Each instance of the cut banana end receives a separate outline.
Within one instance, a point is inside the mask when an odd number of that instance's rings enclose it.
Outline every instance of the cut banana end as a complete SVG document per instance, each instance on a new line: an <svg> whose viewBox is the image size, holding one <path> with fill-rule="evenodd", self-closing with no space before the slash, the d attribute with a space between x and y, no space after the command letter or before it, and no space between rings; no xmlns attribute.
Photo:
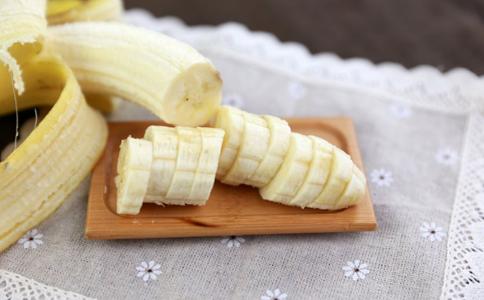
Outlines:
<svg viewBox="0 0 484 300"><path fill-rule="evenodd" d="M227 106L224 106L219 109L214 126L221 129L225 132L224 140L222 146L218 167L217 174L218 179L224 178L227 173L230 169L235 161L243 138L244 128L244 113L239 109Z"/></svg>
<svg viewBox="0 0 484 300"><path fill-rule="evenodd" d="M88 21L103 21L116 20L120 18L123 10L123 4L121 0L48 0L47 5L47 16L49 24L59 24L71 22Z"/></svg>
<svg viewBox="0 0 484 300"><path fill-rule="evenodd" d="M198 126L206 124L215 114L220 104L222 82L218 72L210 62L190 46L159 33L136 27L118 23L86 22L49 27L46 45L61 55L73 70L84 91L91 93L113 95L142 105L168 123L187 126Z"/></svg>
<svg viewBox="0 0 484 300"><path fill-rule="evenodd" d="M336 209L336 203L343 193L352 178L353 172L353 163L348 154L338 148L335 147L333 154L333 161L329 177L320 195L316 198L317 199L306 206L313 208L326 209Z"/></svg>
<svg viewBox="0 0 484 300"><path fill-rule="evenodd" d="M313 157L310 166L309 171L303 184L297 193L295 197L291 200L289 204L292 205L303 207L303 208L316 199L321 193L325 184L328 179L331 168L333 157L334 146L321 138L313 136L309 136L313 143Z"/></svg>
<svg viewBox="0 0 484 300"><path fill-rule="evenodd" d="M276 117L270 116L263 116L268 125L270 133L270 140L268 149L262 161L256 170L245 183L252 186L260 188L266 186L273 178L279 169L289 148L291 129L286 121Z"/></svg>
<svg viewBox="0 0 484 300"><path fill-rule="evenodd" d="M84 178L98 159L104 147L107 135L107 128L103 117L88 106L72 73L61 61L52 56L44 55L37 57L32 57L28 60L19 56L18 61L22 61L22 76L26 88L24 94L16 96L20 107L35 106L39 104L54 105L44 118L25 140L0 165L0 251L5 249L23 235L28 230L37 225L55 211ZM0 95L0 103L5 112L14 110L13 94L7 92ZM7 80L0 80L0 91L12 91L11 78ZM5 73L4 65L0 64L0 73ZM41 81L42 85L30 84Z"/></svg>
<svg viewBox="0 0 484 300"><path fill-rule="evenodd" d="M313 150L312 141L309 137L296 133L291 133L291 138L288 152L280 168L275 176L269 184L259 190L263 199L290 205L290 201L294 198L304 182L309 171L313 155Z"/></svg>
<svg viewBox="0 0 484 300"><path fill-rule="evenodd" d="M225 176L221 180L222 183L233 185L239 185L245 183L254 174L266 155L268 151L270 139L270 131L266 120L259 116L245 112L244 111L243 118L244 126L241 144L240 143L238 153L234 162Z"/></svg>
<svg viewBox="0 0 484 300"><path fill-rule="evenodd" d="M121 142L117 168L118 173L115 179L117 190L117 203L116 212L119 214L138 214L142 206L144 197L147 190L150 177L153 153L152 143L142 139L136 139L129 137Z"/></svg>

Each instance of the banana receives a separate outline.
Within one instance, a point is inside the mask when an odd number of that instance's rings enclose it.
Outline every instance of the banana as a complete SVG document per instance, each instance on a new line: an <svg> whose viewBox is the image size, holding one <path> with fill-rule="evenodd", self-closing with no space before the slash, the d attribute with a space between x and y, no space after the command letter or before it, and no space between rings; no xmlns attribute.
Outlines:
<svg viewBox="0 0 484 300"><path fill-rule="evenodd" d="M118 96L143 106L168 123L187 126L199 126L207 123L216 112L220 104L222 82L218 72L209 60L187 45L162 34L133 26L118 23L98 22L83 22L50 27L46 40L46 47L60 54L72 69L85 92Z"/></svg>
<svg viewBox="0 0 484 300"><path fill-rule="evenodd" d="M307 206L312 208L327 209L336 209L336 204L352 178L353 172L353 163L350 157L343 151L335 147L333 154L333 161L329 177L321 193L313 202L308 204Z"/></svg>
<svg viewBox="0 0 484 300"><path fill-rule="evenodd" d="M245 183L252 186L260 188L266 186L275 175L282 163L287 152L289 145L291 129L286 121L272 116L263 116L269 126L270 134L270 140L268 149L262 161L256 170Z"/></svg>
<svg viewBox="0 0 484 300"><path fill-rule="evenodd" d="M236 108L227 106L222 106L218 112L214 126L215 127L224 130L225 134L222 146L218 168L217 173L217 178L219 179L224 178L227 173L230 169L235 161L239 151L240 146L242 142L244 130L244 113L240 110Z"/></svg>
<svg viewBox="0 0 484 300"><path fill-rule="evenodd" d="M224 135L225 134L223 130L212 128L198 128L201 134L202 142L202 149L197 167L194 181L192 185L190 194L187 200L198 205L203 205L208 199L214 184L216 171L217 169L219 158Z"/></svg>
<svg viewBox="0 0 484 300"><path fill-rule="evenodd" d="M334 146L321 138L313 136L309 136L313 143L313 157L311 161L308 173L304 182L294 198L288 204L302 207L303 208L316 199L319 194L323 191L323 188L329 176L329 172L331 168Z"/></svg>
<svg viewBox="0 0 484 300"><path fill-rule="evenodd" d="M167 204L175 204L179 205L192 204L188 199L190 195L193 182L194 182L197 168L202 149L202 140L200 132L196 128L182 127L175 127L178 135L178 150L175 171L170 185L167 192L166 198L163 202Z"/></svg>
<svg viewBox="0 0 484 300"><path fill-rule="evenodd" d="M36 127L17 148L0 163L0 251L4 250L30 229L37 225L55 211L84 178L96 162L104 147L107 136L107 127L103 118L87 105L71 70L56 56L43 49L43 38L46 32L45 7L45 0L1 0L0 5L0 91L0 115L13 112L17 109L23 109L38 106L53 106Z"/></svg>
<svg viewBox="0 0 484 300"><path fill-rule="evenodd" d="M117 168L117 175L115 179L117 190L117 205L116 210L118 214L138 214L142 206L150 178L153 153L152 143L143 139L136 139L129 137L121 142Z"/></svg>
<svg viewBox="0 0 484 300"><path fill-rule="evenodd" d="M153 160L151 170L150 180L144 202L162 204L165 198L172 179L175 172L178 147L178 136L176 128L161 126L149 126L145 132L144 138L153 143Z"/></svg>
<svg viewBox="0 0 484 300"><path fill-rule="evenodd" d="M348 207L357 203L361 197L365 192L366 180L359 169L355 166L353 166L353 173L351 179L342 195L338 200L335 206L335 209L340 209Z"/></svg>
<svg viewBox="0 0 484 300"><path fill-rule="evenodd" d="M281 166L274 178L270 182L270 183L259 190L260 194L263 199L290 205L290 202L297 194L304 182L310 169L311 162L313 158L313 141L307 136L297 133L291 133L289 149Z"/></svg>
<svg viewBox="0 0 484 300"><path fill-rule="evenodd" d="M123 9L123 4L121 0L49 0L47 3L47 15L48 23L52 25L55 24L59 24L71 22L88 21L107 21L120 19Z"/></svg>
<svg viewBox="0 0 484 300"><path fill-rule="evenodd" d="M147 203L184 205L188 204L195 205L202 205L206 203L213 187L224 134L223 130L211 128L201 128L150 126L146 131L144 140L129 139L122 142L120 156L118 162L119 183L123 174L131 181L124 180L124 187L118 184L118 209L122 203L126 209L119 213L137 214L143 202ZM126 192L130 187L135 194ZM134 147L140 144L144 147ZM130 174L137 172L136 176ZM153 149L151 153L148 148Z"/></svg>
<svg viewBox="0 0 484 300"><path fill-rule="evenodd" d="M245 112L244 111L243 116L244 128L242 138L237 155L234 162L228 172L221 180L221 182L232 185L238 185L246 182L255 172L268 152L270 139L270 131L266 120L259 116Z"/></svg>
<svg viewBox="0 0 484 300"><path fill-rule="evenodd" d="M20 107L25 103L35 104L37 103L54 105L44 118L30 134L0 165L0 251L5 249L19 238L27 231L38 224L55 211L84 178L96 162L104 147L107 136L107 129L104 119L87 105L71 71L58 59L45 53L23 63L22 76L27 83L32 82L43 81L43 74L52 79L45 82L43 86L25 84L25 92L21 95L13 94L11 80L0 80L0 89L5 92L0 95L0 101L5 111L14 110L13 98L16 97ZM5 74L6 68L0 64L0 74Z"/></svg>

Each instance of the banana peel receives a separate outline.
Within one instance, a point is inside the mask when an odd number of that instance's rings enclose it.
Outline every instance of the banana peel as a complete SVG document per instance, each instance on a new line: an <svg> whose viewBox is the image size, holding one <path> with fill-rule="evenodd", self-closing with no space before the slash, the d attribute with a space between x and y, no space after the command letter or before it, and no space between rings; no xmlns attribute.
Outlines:
<svg viewBox="0 0 484 300"><path fill-rule="evenodd" d="M6 249L31 228L37 225L54 212L87 175L103 151L107 137L107 126L103 117L88 105L72 72L59 56L45 51L43 45L47 24L45 17L45 1L33 0L8 0L0 2L0 92L0 115L37 106L51 106L50 110L39 124L17 148L0 163L0 252Z"/></svg>

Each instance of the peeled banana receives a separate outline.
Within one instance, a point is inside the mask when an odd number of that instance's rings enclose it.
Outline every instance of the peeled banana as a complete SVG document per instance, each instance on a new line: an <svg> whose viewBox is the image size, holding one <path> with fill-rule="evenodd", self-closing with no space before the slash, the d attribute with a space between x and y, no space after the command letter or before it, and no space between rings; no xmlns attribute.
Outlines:
<svg viewBox="0 0 484 300"><path fill-rule="evenodd" d="M47 18L49 24L59 24L71 22L86 21L101 21L116 20L120 18L123 10L123 4L121 0L48 0L47 5Z"/></svg>
<svg viewBox="0 0 484 300"><path fill-rule="evenodd" d="M234 185L245 184L259 188L260 195L263 199L288 205L334 210L343 208L356 204L363 196L366 191L366 180L362 172L355 166L350 157L343 151L321 138L313 136L307 136L297 133L292 133L286 122L273 116L260 116L248 113L232 107L225 106L220 108L213 125L224 130L226 134L223 142L217 176L223 183Z"/></svg>
<svg viewBox="0 0 484 300"><path fill-rule="evenodd" d="M182 205L204 205L208 199L214 184L224 132L219 129L205 128L150 126L145 133L144 139L137 139L129 138L121 143L120 154L118 162L118 174L116 182L118 191L117 202L117 213L122 214L138 214L143 202L148 203Z"/></svg>
<svg viewBox="0 0 484 300"><path fill-rule="evenodd" d="M176 125L197 126L206 124L216 112L221 100L221 80L218 72L209 60L187 45L162 34L133 26L118 23L98 22L86 22L54 26L49 28L46 44L48 48L60 54L73 70L85 93L92 93L114 95L140 104L168 123Z"/></svg>

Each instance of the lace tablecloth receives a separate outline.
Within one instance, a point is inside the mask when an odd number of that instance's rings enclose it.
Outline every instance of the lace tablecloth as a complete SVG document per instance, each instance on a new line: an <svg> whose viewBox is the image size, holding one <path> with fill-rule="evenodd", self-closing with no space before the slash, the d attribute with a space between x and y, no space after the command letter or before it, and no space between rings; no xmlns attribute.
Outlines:
<svg viewBox="0 0 484 300"><path fill-rule="evenodd" d="M207 238L116 241L87 241L83 237L86 206L87 180L70 198L57 213L0 256L0 299L86 299L78 294L100 299L424 299L484 299L484 115L484 85L482 79L465 70L455 70L445 74L427 65L409 71L396 64L374 65L363 59L342 60L331 54L310 55L302 45L281 43L270 34L251 32L239 24L231 23L215 27L187 27L175 18L155 19L144 11L132 10L124 16L127 22L160 31L192 44L211 59L221 71L224 81L224 102L253 112L289 116L321 116L346 115L354 118L379 225L376 232L356 233ZM143 109L124 102L111 120L155 118Z"/></svg>

